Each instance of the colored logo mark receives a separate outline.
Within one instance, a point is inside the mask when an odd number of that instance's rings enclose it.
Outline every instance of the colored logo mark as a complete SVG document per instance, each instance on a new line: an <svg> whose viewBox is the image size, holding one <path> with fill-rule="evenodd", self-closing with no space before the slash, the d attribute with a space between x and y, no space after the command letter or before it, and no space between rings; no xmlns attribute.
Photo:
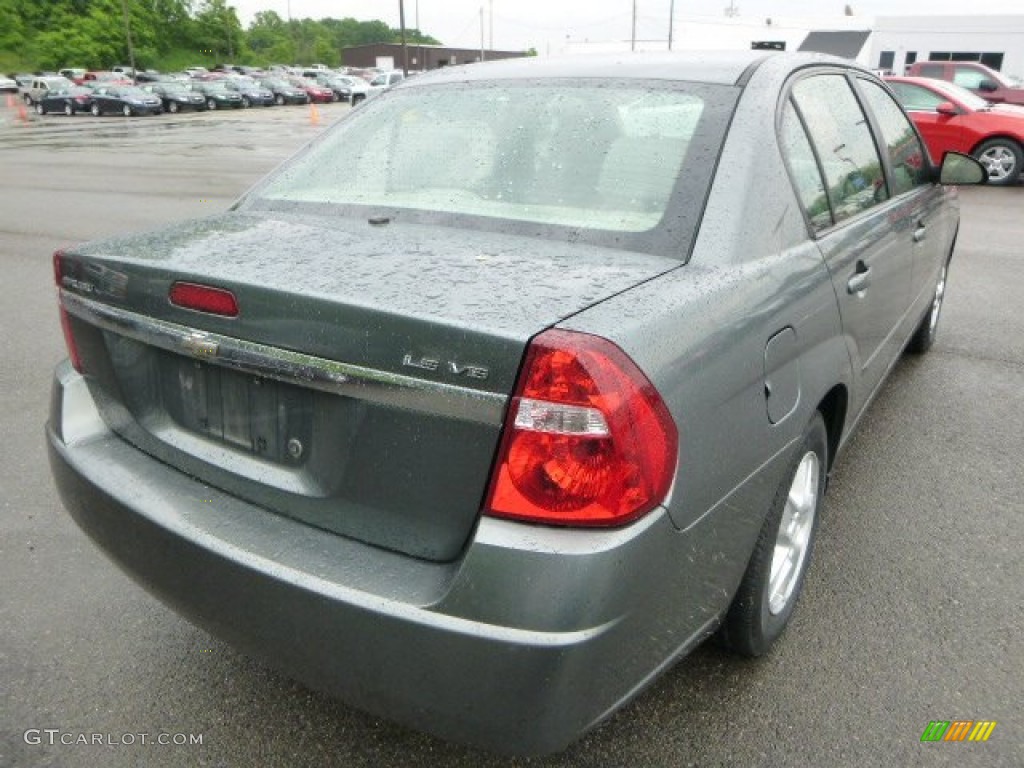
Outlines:
<svg viewBox="0 0 1024 768"><path fill-rule="evenodd" d="M931 721L925 729L919 741L926 742L951 741L968 741L983 742L988 740L997 724L997 721Z"/></svg>

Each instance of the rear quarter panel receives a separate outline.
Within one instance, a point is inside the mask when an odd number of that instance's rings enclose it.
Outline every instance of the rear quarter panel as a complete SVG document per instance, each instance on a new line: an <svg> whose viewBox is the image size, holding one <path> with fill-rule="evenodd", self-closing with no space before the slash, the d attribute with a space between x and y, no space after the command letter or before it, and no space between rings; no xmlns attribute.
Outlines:
<svg viewBox="0 0 1024 768"><path fill-rule="evenodd" d="M723 611L739 582L793 446L822 398L834 385L850 383L850 359L845 346L832 283L817 245L809 240L804 220L779 152L773 120L785 72L767 62L758 69L740 101L720 158L708 158L719 165L694 249L688 264L572 318L563 326L606 336L616 342L642 367L663 396L679 428L679 465L667 506L677 530L701 532L690 545L715 547L718 563L705 586L716 591ZM795 331L794 360L782 361L795 369L799 388L794 408L774 425L769 419L765 390L765 350L770 339L785 328Z"/></svg>

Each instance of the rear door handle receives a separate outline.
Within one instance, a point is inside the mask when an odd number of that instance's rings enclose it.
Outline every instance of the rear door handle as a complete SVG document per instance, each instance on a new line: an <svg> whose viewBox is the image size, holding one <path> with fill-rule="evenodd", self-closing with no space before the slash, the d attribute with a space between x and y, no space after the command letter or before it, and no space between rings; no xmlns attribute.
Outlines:
<svg viewBox="0 0 1024 768"><path fill-rule="evenodd" d="M912 237L915 243L920 242L924 240L926 235L926 227L923 221L919 221L916 226L915 230Z"/></svg>
<svg viewBox="0 0 1024 768"><path fill-rule="evenodd" d="M865 290L870 283L870 269L864 261L858 261L856 266L855 273L849 280L847 284L848 293L852 295L857 294Z"/></svg>

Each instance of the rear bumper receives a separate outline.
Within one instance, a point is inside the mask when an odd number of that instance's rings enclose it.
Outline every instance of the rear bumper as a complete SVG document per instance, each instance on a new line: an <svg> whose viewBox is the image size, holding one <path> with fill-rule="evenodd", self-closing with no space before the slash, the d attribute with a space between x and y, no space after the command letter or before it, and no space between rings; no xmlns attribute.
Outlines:
<svg viewBox="0 0 1024 768"><path fill-rule="evenodd" d="M626 529L598 532L553 530L483 519L461 559L450 563L427 562L388 552L281 517L205 485L144 454L110 432L99 417L84 380L65 363L57 371L47 434L51 467L64 504L79 526L129 575L196 624L310 686L337 695L360 708L442 737L510 754L541 754L561 749L628 698L671 661L700 641L715 624L712 588L700 574L701 558L680 556L679 545L693 553L692 533L678 534L662 509Z"/></svg>

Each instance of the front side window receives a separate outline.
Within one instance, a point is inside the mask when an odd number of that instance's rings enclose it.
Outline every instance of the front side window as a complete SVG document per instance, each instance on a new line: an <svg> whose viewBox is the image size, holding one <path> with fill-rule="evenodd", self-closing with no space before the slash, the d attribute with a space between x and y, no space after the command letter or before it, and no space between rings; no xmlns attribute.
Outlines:
<svg viewBox="0 0 1024 768"><path fill-rule="evenodd" d="M899 101L906 110L913 111L935 112L938 105L948 100L943 96L928 89L908 83L898 82L889 82Z"/></svg>
<svg viewBox="0 0 1024 768"><path fill-rule="evenodd" d="M925 151L910 122L898 105L884 88L873 81L860 79L859 84L870 109L874 114L879 126L892 171L892 187L890 191L892 196L897 196L927 182L928 178L928 164L925 159Z"/></svg>
<svg viewBox="0 0 1024 768"><path fill-rule="evenodd" d="M835 221L840 222L885 200L888 196L881 162L866 118L847 79L839 73L807 77L793 86L792 96L801 113L823 169Z"/></svg>

